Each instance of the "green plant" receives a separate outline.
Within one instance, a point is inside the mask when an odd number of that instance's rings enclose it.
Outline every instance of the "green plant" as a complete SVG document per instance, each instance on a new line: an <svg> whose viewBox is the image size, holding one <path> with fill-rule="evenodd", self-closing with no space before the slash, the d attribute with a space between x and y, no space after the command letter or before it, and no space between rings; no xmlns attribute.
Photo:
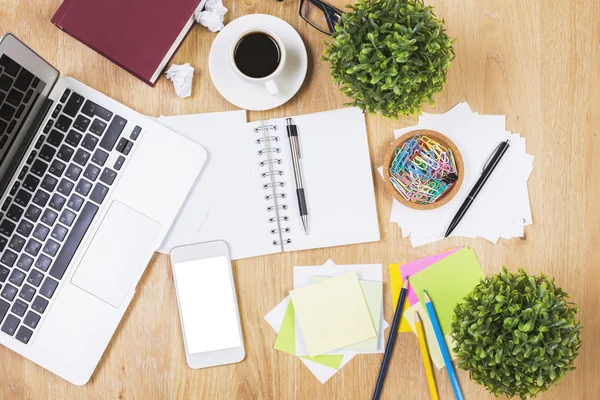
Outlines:
<svg viewBox="0 0 600 400"><path fill-rule="evenodd" d="M410 115L421 112L423 102L433 103L432 96L441 90L446 81L448 68L454 57L452 41L446 33L442 21L437 19L430 6L425 6L422 0L359 0L357 4L346 6L352 10L342 16L326 48L323 59L329 61L334 82L340 86L340 90L354 101L346 105L358 106L364 111L375 113L380 112L387 117L397 118L399 114Z"/></svg>
<svg viewBox="0 0 600 400"><path fill-rule="evenodd" d="M466 298L464 302L456 306L452 327L452 335L456 345L454 349L459 367L470 372L472 378L497 396L504 394L508 396L533 397L546 390L574 367L572 366L581 344L580 335L582 325L576 321L578 307L567 301L568 295L545 276L530 276L523 270L512 274L504 267L503 272L483 279Z"/></svg>

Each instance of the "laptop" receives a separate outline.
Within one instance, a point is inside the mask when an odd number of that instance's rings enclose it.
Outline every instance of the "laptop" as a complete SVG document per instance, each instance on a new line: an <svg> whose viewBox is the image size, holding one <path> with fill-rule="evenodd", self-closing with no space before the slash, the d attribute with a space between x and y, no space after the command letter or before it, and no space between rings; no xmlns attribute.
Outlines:
<svg viewBox="0 0 600 400"><path fill-rule="evenodd" d="M59 79L59 72L14 36L6 33L0 43L0 343L73 384L82 385L89 380L135 293L137 284L153 254L161 243L199 174L207 156L203 148L68 76Z"/></svg>

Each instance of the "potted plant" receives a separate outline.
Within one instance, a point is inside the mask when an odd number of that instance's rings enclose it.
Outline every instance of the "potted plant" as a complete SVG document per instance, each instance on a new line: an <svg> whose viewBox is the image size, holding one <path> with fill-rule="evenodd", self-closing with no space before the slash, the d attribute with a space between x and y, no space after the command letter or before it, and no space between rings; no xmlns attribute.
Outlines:
<svg viewBox="0 0 600 400"><path fill-rule="evenodd" d="M398 118L398 114L411 115L421 112L424 101L433 105L433 95L442 90L447 78L447 71L454 56L452 41L446 33L442 20L437 19L430 6L425 6L422 0L359 0L356 4L347 6L351 11L342 15L328 43L323 58L329 61L334 82L339 85L342 92L353 100L346 105L358 106L364 111L375 113L379 112L386 117Z"/></svg>
<svg viewBox="0 0 600 400"><path fill-rule="evenodd" d="M503 267L503 272L482 280L466 298L464 302L456 306L452 327L452 335L455 342L454 351L458 359L459 368L469 371L473 379L495 395L518 396L522 398L533 397L546 390L572 369L581 344L580 335L582 326L577 320L577 307L566 300L570 297L544 275L530 276L523 270L513 274Z"/></svg>

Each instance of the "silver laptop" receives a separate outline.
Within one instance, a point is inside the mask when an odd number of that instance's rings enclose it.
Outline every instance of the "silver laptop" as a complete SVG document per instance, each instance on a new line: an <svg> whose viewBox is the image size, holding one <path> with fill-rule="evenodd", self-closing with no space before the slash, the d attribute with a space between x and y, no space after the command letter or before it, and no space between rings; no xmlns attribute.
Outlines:
<svg viewBox="0 0 600 400"><path fill-rule="evenodd" d="M155 250L161 243L206 160L204 149L117 102L71 78L59 76L59 72L11 34L6 34L0 43L0 343L74 384L83 385L89 380L135 293L137 284Z"/></svg>

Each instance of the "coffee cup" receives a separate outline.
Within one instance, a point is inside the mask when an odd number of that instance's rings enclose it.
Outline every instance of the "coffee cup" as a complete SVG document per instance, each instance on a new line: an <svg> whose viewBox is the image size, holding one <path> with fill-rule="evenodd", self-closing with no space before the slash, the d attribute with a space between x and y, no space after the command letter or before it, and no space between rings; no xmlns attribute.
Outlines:
<svg viewBox="0 0 600 400"><path fill-rule="evenodd" d="M277 95L279 92L275 79L282 73L286 60L286 51L280 38L272 31L268 29L255 27L247 30L237 36L232 45L230 55L230 59L232 67L240 77L250 82L263 83L271 95Z"/></svg>

